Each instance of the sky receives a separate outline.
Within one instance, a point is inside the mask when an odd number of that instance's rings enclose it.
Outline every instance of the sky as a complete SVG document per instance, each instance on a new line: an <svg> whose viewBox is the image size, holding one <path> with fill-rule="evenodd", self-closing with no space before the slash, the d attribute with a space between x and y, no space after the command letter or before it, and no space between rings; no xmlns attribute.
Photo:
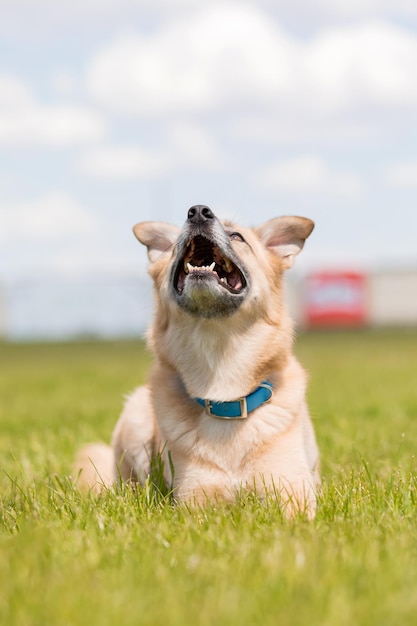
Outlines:
<svg viewBox="0 0 417 626"><path fill-rule="evenodd" d="M191 204L208 204L217 215L251 226L282 214L304 215L315 220L316 229L298 261L299 268L417 266L417 3L413 0L255 0L198 2L189 0L0 0L0 285L51 278L71 282L91 276L112 280L124 274L145 275L146 255L131 233L135 222L152 219L181 225Z"/></svg>

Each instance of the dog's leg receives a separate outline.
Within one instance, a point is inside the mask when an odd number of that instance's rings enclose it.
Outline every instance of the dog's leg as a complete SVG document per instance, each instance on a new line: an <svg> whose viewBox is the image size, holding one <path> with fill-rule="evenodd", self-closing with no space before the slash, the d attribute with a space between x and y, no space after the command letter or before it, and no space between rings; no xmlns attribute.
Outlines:
<svg viewBox="0 0 417 626"><path fill-rule="evenodd" d="M314 481L317 486L321 483L319 471L320 467L319 452L312 422L306 406L305 407L303 412L302 421L304 448L309 468L313 476Z"/></svg>
<svg viewBox="0 0 417 626"><path fill-rule="evenodd" d="M318 474L314 464L318 462L315 439L310 438L308 447L304 446L305 432L305 424L311 425L307 413L285 433L276 438L276 442L269 442L268 447L260 457L254 469L254 480L255 492L261 497L267 494L278 496L285 517L291 518L300 513L305 515L310 519L315 518L316 506L316 491L318 480ZM312 429L309 435L315 437Z"/></svg>
<svg viewBox="0 0 417 626"><path fill-rule="evenodd" d="M316 500L313 477L304 480L294 479L290 481L282 476L278 477L259 475L251 482L240 483L236 481L235 483L222 484L222 476L212 482L202 482L197 485L184 483L176 491L176 499L180 502L184 502L192 506L205 506L209 503L224 502L235 502L238 496L247 492L255 493L261 500L271 497L277 497L284 516L289 520L300 514L305 515L309 519L314 519L316 511ZM304 471L308 473L307 466Z"/></svg>
<svg viewBox="0 0 417 626"><path fill-rule="evenodd" d="M235 502L239 487L231 484L224 484L224 475L219 473L219 477L212 476L212 482L206 479L196 484L196 481L185 481L178 486L174 491L175 499L179 502L184 502L191 506L206 506L210 503L225 502Z"/></svg>
<svg viewBox="0 0 417 626"><path fill-rule="evenodd" d="M90 491L94 493L98 493L104 489L112 485L116 478L116 466L113 449L108 445L101 443L95 443L86 446L79 451L74 465L73 472L77 487L84 491Z"/></svg>
<svg viewBox="0 0 417 626"><path fill-rule="evenodd" d="M152 457L160 451L158 434L148 387L143 386L136 389L127 399L121 416L113 432L112 443L119 476L123 481L138 481L141 485L145 482L151 471Z"/></svg>
<svg viewBox="0 0 417 626"><path fill-rule="evenodd" d="M309 479L294 482L290 482L282 478L278 480L278 485L273 484L274 489L279 495L282 509L284 514L287 519L291 519L300 514L304 515L310 520L314 519L316 512L316 504L315 481L312 475Z"/></svg>

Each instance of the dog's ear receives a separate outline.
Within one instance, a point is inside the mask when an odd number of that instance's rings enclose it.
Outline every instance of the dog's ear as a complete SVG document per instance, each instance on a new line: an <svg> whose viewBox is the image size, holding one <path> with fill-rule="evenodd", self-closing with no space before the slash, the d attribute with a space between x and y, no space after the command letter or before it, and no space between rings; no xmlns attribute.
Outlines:
<svg viewBox="0 0 417 626"><path fill-rule="evenodd" d="M163 222L148 221L139 223L134 226L133 231L138 240L148 248L148 256L151 262L155 262L162 253L170 249L177 240L180 232L180 228L176 226Z"/></svg>
<svg viewBox="0 0 417 626"><path fill-rule="evenodd" d="M273 218L254 230L256 232L265 246L283 259L284 269L290 268L293 264L295 256L302 250L305 241L311 233L314 228L314 222L308 218L293 216L282 216L284 217Z"/></svg>

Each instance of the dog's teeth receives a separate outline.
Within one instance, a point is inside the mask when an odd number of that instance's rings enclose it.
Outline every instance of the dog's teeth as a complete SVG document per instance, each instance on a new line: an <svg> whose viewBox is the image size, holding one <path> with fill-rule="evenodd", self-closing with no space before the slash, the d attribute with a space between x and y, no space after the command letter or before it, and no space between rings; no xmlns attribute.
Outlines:
<svg viewBox="0 0 417 626"><path fill-rule="evenodd" d="M226 258L225 260L224 258L224 265L226 272L230 273L232 271L233 267L233 266L230 260Z"/></svg>
<svg viewBox="0 0 417 626"><path fill-rule="evenodd" d="M225 284L227 284L227 281L225 277L223 277L219 280Z"/></svg>
<svg viewBox="0 0 417 626"><path fill-rule="evenodd" d="M184 269L186 273L190 273L196 271L207 271L205 272L213 271L215 266L215 262L214 262L209 266L203 266L205 265L199 266L194 266L189 262L185 262L184 265Z"/></svg>

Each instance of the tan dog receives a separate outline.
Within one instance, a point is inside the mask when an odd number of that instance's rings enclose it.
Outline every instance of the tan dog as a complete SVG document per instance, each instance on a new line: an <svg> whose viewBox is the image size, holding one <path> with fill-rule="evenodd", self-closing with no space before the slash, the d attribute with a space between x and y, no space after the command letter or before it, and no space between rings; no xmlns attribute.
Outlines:
<svg viewBox="0 0 417 626"><path fill-rule="evenodd" d="M172 485L176 499L203 503L208 499L233 499L242 488L251 490L262 496L267 491L278 493L288 517L300 510L314 517L316 504L315 490L318 483L318 450L305 399L306 375L292 353L293 327L285 311L282 294L283 271L290 267L315 226L311 220L299 217L283 217L272 219L256 229L242 228L230 222L220 222L208 207L200 205L190 208L183 230L165 223L146 222L135 225L134 234L147 247L156 299L155 319L147 337L156 359L149 384L135 390L128 399L113 435L112 448L99 444L85 448L79 455L80 483L94 489L103 484L109 485L119 477L143 483L150 472L151 459L160 451L165 459L166 484ZM175 471L171 476L171 461Z"/></svg>

